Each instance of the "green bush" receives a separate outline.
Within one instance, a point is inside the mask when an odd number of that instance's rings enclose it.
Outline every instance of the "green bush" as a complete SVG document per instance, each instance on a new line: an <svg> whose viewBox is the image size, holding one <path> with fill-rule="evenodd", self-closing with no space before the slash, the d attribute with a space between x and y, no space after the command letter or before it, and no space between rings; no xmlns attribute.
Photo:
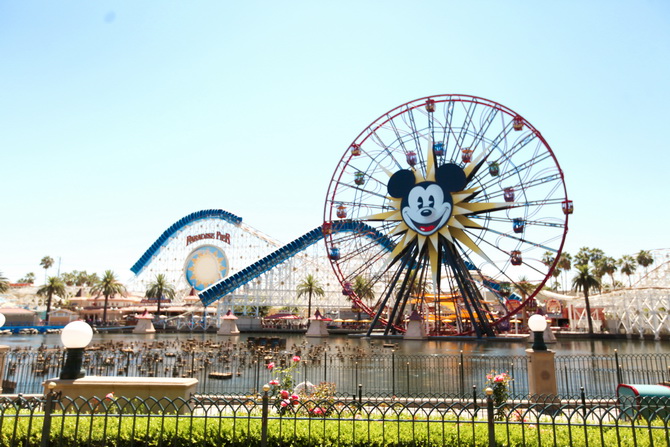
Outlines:
<svg viewBox="0 0 670 447"><path fill-rule="evenodd" d="M455 416L426 418L404 413L399 416L391 412L381 415L377 412L371 418L365 412L341 418L315 418L275 417L268 420L268 446L283 446L302 447L339 445L365 447L441 447L445 445L476 446L488 447L488 427L485 420L459 420ZM256 418L223 416L202 417L189 415L121 414L106 415L96 414L66 415L54 414L51 430L51 445L72 447L85 446L194 446L255 447L261 445L261 420ZM565 421L545 421L498 423L494 426L497 446L592 446L609 447L615 445L637 446L666 445L669 428L658 422L633 428L621 426L568 425ZM8 414L0 415L0 446L40 446L43 418L24 414Z"/></svg>

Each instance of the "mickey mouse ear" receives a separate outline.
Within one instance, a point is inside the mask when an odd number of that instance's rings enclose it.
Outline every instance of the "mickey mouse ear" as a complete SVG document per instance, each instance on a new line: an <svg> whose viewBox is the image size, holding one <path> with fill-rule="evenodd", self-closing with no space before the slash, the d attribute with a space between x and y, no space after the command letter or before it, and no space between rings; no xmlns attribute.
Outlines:
<svg viewBox="0 0 670 447"><path fill-rule="evenodd" d="M462 190L465 188L467 181L465 173L462 168L457 165L452 163L448 163L439 167L436 172L435 177L437 183L448 191L453 192Z"/></svg>
<svg viewBox="0 0 670 447"><path fill-rule="evenodd" d="M391 197L398 198L402 197L414 186L415 182L415 175L409 170L402 169L404 170L397 171L390 179L388 183L388 192Z"/></svg>

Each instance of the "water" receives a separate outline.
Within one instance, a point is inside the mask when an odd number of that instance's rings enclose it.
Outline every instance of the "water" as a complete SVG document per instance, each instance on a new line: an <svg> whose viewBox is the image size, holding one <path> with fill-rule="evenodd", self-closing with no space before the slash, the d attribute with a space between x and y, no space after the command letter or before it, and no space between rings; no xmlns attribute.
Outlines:
<svg viewBox="0 0 670 447"><path fill-rule="evenodd" d="M143 335L135 334L98 333L93 336L92 344L110 342L138 343L154 341L165 341L195 339L201 341L210 340L222 342L230 340L237 343L246 341L249 336L281 337L287 339L287 351L291 351L293 346L308 344L312 345L325 343L334 348L348 346L358 347L370 353L381 350L384 343L398 344L394 351L400 354L410 355L415 354L459 354L462 350L465 355L505 355L514 356L525 355L525 350L530 347L530 342L520 341L475 341L427 340L423 341L395 339L391 340L372 339L339 335L334 335L327 338L307 338L302 335L292 334L252 333L231 337L208 333L192 333L147 334ZM641 340L637 338L629 339L583 340L560 340L556 343L548 345L549 349L554 350L557 356L563 355L590 355L594 354L613 355L615 349L620 354L650 354L670 353L670 341ZM62 347L59 334L48 334L26 335L17 334L0 336L0 345L6 345L12 348L34 348L44 345L48 347Z"/></svg>
<svg viewBox="0 0 670 447"><path fill-rule="evenodd" d="M91 375L111 376L116 375L177 377L186 374L199 380L198 393L246 394L274 378L275 374L267 370L265 363L300 354L304 360L294 374L295 381L329 381L337 384L338 392L350 395L356 393L360 383L366 393L399 395L464 393L474 385L481 387L486 374L493 370L509 373L514 379L512 386L514 393L527 391L526 350L530 345L527 341L480 341L373 339L340 335L327 338L309 338L296 334L244 334L234 337L197 333L150 334L146 335L100 333L94 335L92 344L110 343L132 345L136 353L128 357L117 348L102 355L100 351L90 351L88 371ZM666 380L670 342L634 339L624 340L564 340L550 346L556 353L559 391L563 394L573 394L583 386L590 395L613 395L618 375L613 351L618 350L623 383L655 383ZM57 374L61 359L62 345L58 334L39 335L7 335L0 338L0 343L15 348L55 348L46 362L50 369L38 376L34 372L45 367L36 363L37 351L16 353L5 374L7 379L17 383L16 392L31 393L40 392L44 374ZM245 342L252 336L278 336L286 339L286 351L269 357L247 351ZM237 343L237 348L224 358L204 346L214 344L232 347L231 343ZM203 342L203 347L191 352L182 350L188 340ZM210 372L235 373L229 380L210 380ZM156 341L163 342L161 347L142 345ZM629 354L646 354L642 360Z"/></svg>

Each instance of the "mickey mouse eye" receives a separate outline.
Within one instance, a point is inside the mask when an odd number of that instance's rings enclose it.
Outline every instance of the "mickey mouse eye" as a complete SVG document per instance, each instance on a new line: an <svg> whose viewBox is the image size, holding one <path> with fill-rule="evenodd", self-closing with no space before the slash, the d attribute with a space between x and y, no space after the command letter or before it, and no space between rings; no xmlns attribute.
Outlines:
<svg viewBox="0 0 670 447"><path fill-rule="evenodd" d="M418 209L423 208L424 204L424 202L423 197L418 197Z"/></svg>
<svg viewBox="0 0 670 447"><path fill-rule="evenodd" d="M433 207L434 209L435 203L435 199L433 195L429 196L429 207Z"/></svg>

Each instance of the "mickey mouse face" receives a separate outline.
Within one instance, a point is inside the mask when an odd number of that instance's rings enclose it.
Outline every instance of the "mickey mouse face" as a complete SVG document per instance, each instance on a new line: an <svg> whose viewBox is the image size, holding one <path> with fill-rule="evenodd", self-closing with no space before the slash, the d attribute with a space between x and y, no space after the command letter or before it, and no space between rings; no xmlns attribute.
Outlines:
<svg viewBox="0 0 670 447"><path fill-rule="evenodd" d="M428 180L415 184L415 174L409 170L402 170L395 173L388 182L388 192L392 197L401 199L401 213L403 220L407 226L419 234L426 236L433 234L445 225L451 216L453 207L453 200L451 196L451 192L459 191L463 189L466 183L466 177L464 172L457 164L444 164L437 169L435 175L435 181Z"/></svg>
<svg viewBox="0 0 670 447"><path fill-rule="evenodd" d="M402 208L402 217L406 224L418 233L427 236L433 233L443 226L448 220L451 215L452 207L451 195L447 193L446 198L444 192L438 184L431 182L422 182L413 187L407 196L406 203Z"/></svg>

